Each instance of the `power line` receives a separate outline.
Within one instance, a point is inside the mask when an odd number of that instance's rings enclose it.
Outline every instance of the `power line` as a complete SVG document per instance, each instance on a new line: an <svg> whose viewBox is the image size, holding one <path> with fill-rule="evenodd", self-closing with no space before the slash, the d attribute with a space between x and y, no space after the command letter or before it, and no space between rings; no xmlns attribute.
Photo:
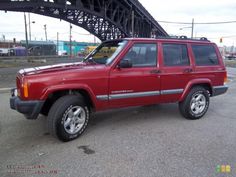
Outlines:
<svg viewBox="0 0 236 177"><path fill-rule="evenodd" d="M79 33L74 31L71 32L81 35L93 36L92 35L92 34Z"/></svg>
<svg viewBox="0 0 236 177"><path fill-rule="evenodd" d="M223 21L219 22L201 22L195 23L193 24L202 25L210 25L221 24L225 24L236 23L236 21ZM184 24L189 25L193 23L189 22L180 22L166 21L158 21L156 22L162 23L177 24Z"/></svg>
<svg viewBox="0 0 236 177"><path fill-rule="evenodd" d="M11 33L16 34L14 33L24 34L26 32L0 32L0 33L7 34L13 34Z"/></svg>
<svg viewBox="0 0 236 177"><path fill-rule="evenodd" d="M230 36L222 36L222 38L236 38L236 35L232 35Z"/></svg>

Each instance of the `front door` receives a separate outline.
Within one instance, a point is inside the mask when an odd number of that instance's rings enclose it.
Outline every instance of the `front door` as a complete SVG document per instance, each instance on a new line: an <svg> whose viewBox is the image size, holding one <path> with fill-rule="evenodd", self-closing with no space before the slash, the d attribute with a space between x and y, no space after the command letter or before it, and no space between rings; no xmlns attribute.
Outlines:
<svg viewBox="0 0 236 177"><path fill-rule="evenodd" d="M152 104L159 102L160 88L160 80L159 71L157 67L157 43L153 42L154 43L133 43L128 51L121 60L129 60L132 64L132 68L121 68L117 67L111 70L110 74L109 93L109 103L111 108L118 107L134 106Z"/></svg>

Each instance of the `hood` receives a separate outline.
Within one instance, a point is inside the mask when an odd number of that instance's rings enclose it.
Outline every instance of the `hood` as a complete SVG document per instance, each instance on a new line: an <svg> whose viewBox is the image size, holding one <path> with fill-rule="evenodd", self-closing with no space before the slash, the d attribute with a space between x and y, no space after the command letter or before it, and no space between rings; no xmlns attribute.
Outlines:
<svg viewBox="0 0 236 177"><path fill-rule="evenodd" d="M73 63L64 63L60 64L52 65L37 67L22 69L18 72L22 75L28 75L41 74L53 72L57 72L70 70L75 69L81 69L89 67L94 67L94 65L86 63L80 62L77 62Z"/></svg>

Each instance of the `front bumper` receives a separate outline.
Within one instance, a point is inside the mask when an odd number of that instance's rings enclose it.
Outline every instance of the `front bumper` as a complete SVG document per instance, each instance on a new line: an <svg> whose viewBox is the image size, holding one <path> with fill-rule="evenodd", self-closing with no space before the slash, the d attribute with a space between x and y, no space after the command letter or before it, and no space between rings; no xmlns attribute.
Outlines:
<svg viewBox="0 0 236 177"><path fill-rule="evenodd" d="M27 119L37 119L38 116L43 106L44 102L45 101L22 101L19 97L15 96L14 96L10 98L10 105L11 109L18 111L20 113L24 114Z"/></svg>
<svg viewBox="0 0 236 177"><path fill-rule="evenodd" d="M213 89L212 96L216 96L221 95L227 92L228 88L228 86L226 85L222 85L224 86L217 86L213 87Z"/></svg>

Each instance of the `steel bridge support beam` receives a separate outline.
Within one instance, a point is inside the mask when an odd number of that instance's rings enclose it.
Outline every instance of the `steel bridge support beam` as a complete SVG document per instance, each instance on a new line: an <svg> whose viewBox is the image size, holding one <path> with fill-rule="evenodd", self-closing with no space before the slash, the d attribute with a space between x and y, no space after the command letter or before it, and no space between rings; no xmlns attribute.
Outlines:
<svg viewBox="0 0 236 177"><path fill-rule="evenodd" d="M42 15L61 19L73 24L81 27L88 31L103 41L106 40L119 38L123 37L141 37L162 36L166 36L168 35L154 19L138 1L139 0L13 0L2 0L0 3L0 10L11 11L25 12L29 12ZM132 36L132 22L134 25L134 31ZM134 18L132 18L132 11L134 11Z"/></svg>

